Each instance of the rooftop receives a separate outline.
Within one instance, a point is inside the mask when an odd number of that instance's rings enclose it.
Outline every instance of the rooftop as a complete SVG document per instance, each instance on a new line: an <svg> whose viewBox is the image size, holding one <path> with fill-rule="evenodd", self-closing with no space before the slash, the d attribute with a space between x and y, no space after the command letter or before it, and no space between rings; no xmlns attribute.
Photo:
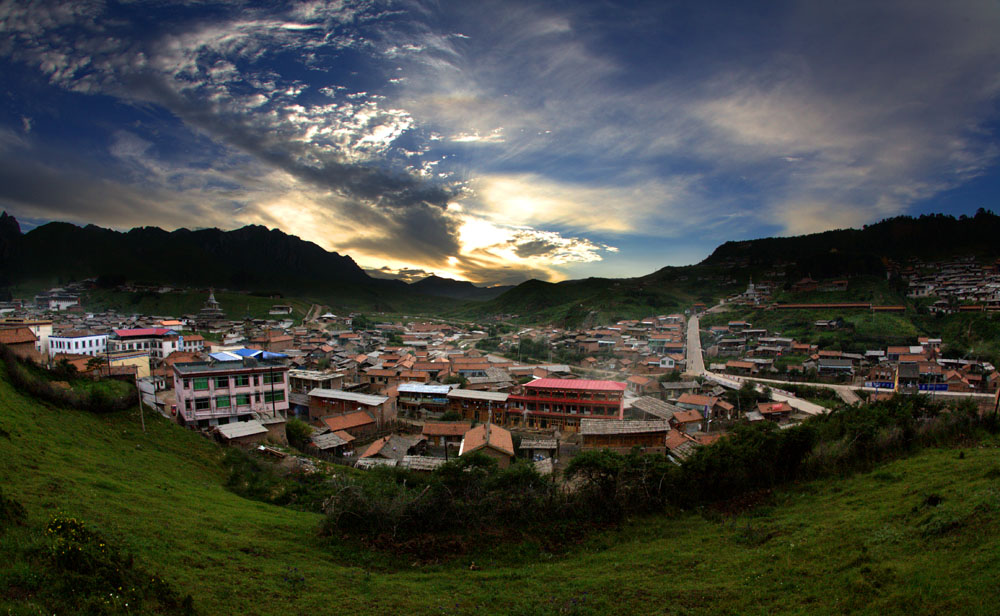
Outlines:
<svg viewBox="0 0 1000 616"><path fill-rule="evenodd" d="M540 378L525 384L525 387L544 389L562 389L582 391L624 391L627 386L624 382L601 380L565 379Z"/></svg>
<svg viewBox="0 0 1000 616"><path fill-rule="evenodd" d="M242 360L235 361L191 362L179 362L174 364L174 370L181 374L196 374L229 372L241 370L283 370L288 369L286 365L280 362L272 361L263 361L257 362L252 366Z"/></svg>
<svg viewBox="0 0 1000 616"><path fill-rule="evenodd" d="M230 423L218 426L216 429L224 438L231 439L261 434L267 433L267 429L259 421L251 420L253 421L238 422Z"/></svg>
<svg viewBox="0 0 1000 616"><path fill-rule="evenodd" d="M667 432L671 429L668 421L658 420L647 421L643 420L634 421L630 420L580 419L580 433L585 436L590 435L621 434L637 434L653 432Z"/></svg>
<svg viewBox="0 0 1000 616"><path fill-rule="evenodd" d="M113 330L114 335L119 338L142 337L154 337L170 335L175 335L178 333L172 329L164 328L141 328L137 329L127 329Z"/></svg>
<svg viewBox="0 0 1000 616"><path fill-rule="evenodd" d="M357 403L369 406L379 406L390 399L385 396L359 393L333 389L315 388L308 392L309 396Z"/></svg>
<svg viewBox="0 0 1000 616"><path fill-rule="evenodd" d="M333 433L339 431L375 423L375 420L367 413L363 411L359 411L343 415L323 417L321 420Z"/></svg>
<svg viewBox="0 0 1000 616"><path fill-rule="evenodd" d="M397 390L400 394L407 393L418 393L431 394L446 395L451 391L452 387L449 385L427 385L415 383L403 383L398 386Z"/></svg>
<svg viewBox="0 0 1000 616"><path fill-rule="evenodd" d="M509 394L498 392L481 391L458 389L454 389L447 394L449 398L459 399L478 400L502 403L507 401Z"/></svg>

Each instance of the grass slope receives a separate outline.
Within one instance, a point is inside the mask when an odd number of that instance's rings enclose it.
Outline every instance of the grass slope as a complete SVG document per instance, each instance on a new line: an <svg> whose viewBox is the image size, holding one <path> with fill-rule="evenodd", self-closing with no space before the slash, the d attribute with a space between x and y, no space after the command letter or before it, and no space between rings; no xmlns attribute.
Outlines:
<svg viewBox="0 0 1000 616"><path fill-rule="evenodd" d="M192 594L199 612L262 614L350 611L354 613L485 613L548 614L659 613L693 614L854 613L887 614L994 613L1000 597L996 574L1000 569L1000 467L996 448L930 451L853 478L810 483L777 493L763 505L736 518L686 513L635 520L624 531L595 536L566 555L552 555L526 545L436 566L410 567L408 562L366 571L367 554L345 558L343 548L327 545L315 535L320 516L243 500L222 488L221 451L206 439L147 414L147 433L141 432L135 411L104 416L51 408L17 394L0 376L0 478L6 495L22 502L37 526L58 510L80 517L134 552L143 566L164 576L179 592ZM15 533L0 537L0 590L11 572L23 566ZM0 598L0 610L28 613L29 604ZM932 493L941 499L937 507L927 504Z"/></svg>

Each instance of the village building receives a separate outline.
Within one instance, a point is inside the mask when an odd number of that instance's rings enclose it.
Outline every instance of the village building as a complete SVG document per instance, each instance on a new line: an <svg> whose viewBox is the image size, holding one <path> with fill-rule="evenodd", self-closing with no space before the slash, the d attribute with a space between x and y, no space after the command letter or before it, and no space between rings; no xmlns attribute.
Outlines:
<svg viewBox="0 0 1000 616"><path fill-rule="evenodd" d="M180 362L173 365L173 379L178 421L187 425L202 427L214 426L231 422L252 419L256 415L277 417L286 415L289 407L287 374L288 366L280 359L248 356L228 361Z"/></svg>
<svg viewBox="0 0 1000 616"><path fill-rule="evenodd" d="M313 433L310 439L310 446L317 451L326 456L341 456L350 455L353 451L352 443L356 438L344 430L340 430L335 432L324 426L323 428L318 430Z"/></svg>
<svg viewBox="0 0 1000 616"><path fill-rule="evenodd" d="M675 413L670 420L670 425L678 430L687 434L693 434L700 431L704 417L700 411L696 410L685 410L680 412Z"/></svg>
<svg viewBox="0 0 1000 616"><path fill-rule="evenodd" d="M308 395L310 391L316 389L339 390L343 388L344 374L339 372L330 372L317 370L295 369L289 369L289 396L292 408L296 415L308 415L309 400Z"/></svg>
<svg viewBox="0 0 1000 616"><path fill-rule="evenodd" d="M400 461L406 456L420 453L425 443L425 439L421 436L391 434L374 440L362 454L360 458L381 458Z"/></svg>
<svg viewBox="0 0 1000 616"><path fill-rule="evenodd" d="M666 453L666 435L671 429L670 422L663 420L624 420L582 419L580 430L583 449L608 449L621 452L628 452L637 447L644 453Z"/></svg>
<svg viewBox="0 0 1000 616"><path fill-rule="evenodd" d="M227 444L248 447L261 443L268 437L269 431L261 422L253 420L246 421L238 421L226 424L219 425L213 429L219 440Z"/></svg>
<svg viewBox="0 0 1000 616"><path fill-rule="evenodd" d="M625 383L614 381L543 378L524 384L522 394L512 394L509 398L510 408L506 417L506 425L527 428L550 429L572 432L578 432L581 418L623 419Z"/></svg>
<svg viewBox="0 0 1000 616"><path fill-rule="evenodd" d="M446 411L449 400L448 395L452 388L452 385L430 385L419 383L402 383L396 388L398 393L398 407L401 414L413 417L439 416Z"/></svg>
<svg viewBox="0 0 1000 616"><path fill-rule="evenodd" d="M42 356L37 349L38 340L35 334L27 327L12 327L10 328L0 329L0 344L5 345L9 349L17 356L23 359L33 361L40 361Z"/></svg>
<svg viewBox="0 0 1000 616"><path fill-rule="evenodd" d="M543 458L554 458L558 456L559 450L559 441L557 438L535 437L523 437L518 447L528 459L537 460Z"/></svg>
<svg viewBox="0 0 1000 616"><path fill-rule="evenodd" d="M370 416L377 425L381 426L397 417L397 410L393 399L387 396L345 391L317 388L308 392L308 422L317 423L321 418L360 412L365 413Z"/></svg>
<svg viewBox="0 0 1000 616"><path fill-rule="evenodd" d="M631 402L630 407L625 410L625 418L633 420L649 420L656 419L665 421L669 421L676 412L685 410L673 404L649 396L645 396Z"/></svg>
<svg viewBox="0 0 1000 616"><path fill-rule="evenodd" d="M780 421L787 420L791 415L793 408L786 402L762 402L757 404L757 410L764 419L772 421Z"/></svg>
<svg viewBox="0 0 1000 616"><path fill-rule="evenodd" d="M505 429L497 425L489 423L484 423L471 429L465 433L460 446L459 457L476 452L480 452L496 460L501 468L506 468L513 462L515 455L511 433Z"/></svg>
<svg viewBox="0 0 1000 616"><path fill-rule="evenodd" d="M463 419L480 422L492 421L498 424L505 425L508 408L508 402L509 394L505 393L462 389L452 389L447 396L449 401L448 410L458 413Z"/></svg>
<svg viewBox="0 0 1000 616"><path fill-rule="evenodd" d="M179 342L179 335L174 330L163 328L114 329L108 338L107 344L111 352L146 352L153 360L161 360L174 351L183 350Z"/></svg>
<svg viewBox="0 0 1000 616"><path fill-rule="evenodd" d="M466 432L472 428L472 424L461 422L428 422L423 425L421 433L427 440L428 444L436 447L459 446Z"/></svg>
<svg viewBox="0 0 1000 616"><path fill-rule="evenodd" d="M375 417L369 412L361 410L339 415L328 416L320 418L317 423L321 429L325 429L338 434L344 432L356 439L364 439L372 437L379 432L380 426Z"/></svg>
<svg viewBox="0 0 1000 616"><path fill-rule="evenodd" d="M9 329L27 328L35 337L35 350L42 357L49 357L49 338L53 332L53 321L45 319L33 319L9 317L0 320L0 330Z"/></svg>
<svg viewBox="0 0 1000 616"><path fill-rule="evenodd" d="M94 356L104 355L107 350L108 334L99 334L84 330L70 330L52 334L49 338L49 357L53 357L57 353L63 353Z"/></svg>

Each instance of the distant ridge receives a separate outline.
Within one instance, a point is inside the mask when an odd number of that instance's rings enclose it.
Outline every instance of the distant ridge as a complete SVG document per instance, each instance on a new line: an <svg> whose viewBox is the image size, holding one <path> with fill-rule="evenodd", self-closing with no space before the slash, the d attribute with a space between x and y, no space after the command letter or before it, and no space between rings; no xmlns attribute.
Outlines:
<svg viewBox="0 0 1000 616"><path fill-rule="evenodd" d="M315 284L365 283L371 280L350 257L328 252L315 244L262 226L248 226L230 231L216 229L167 231L154 227L135 228L127 232L119 232L91 225L80 227L68 223L52 222L36 228L24 234L7 232L0 236L0 254L13 254L6 264L12 280L44 279L56 277L64 279L106 276L141 282L196 286L214 285L246 290L299 290ZM8 216L2 220L14 220Z"/></svg>
<svg viewBox="0 0 1000 616"><path fill-rule="evenodd" d="M554 284L536 280L526 281L496 298L470 309L475 314L541 314L545 320L569 326L584 324L593 319L635 318L689 307L693 301L710 302L741 289L751 275L781 271L788 282L807 275L819 279L844 276L884 276L889 260L902 264L910 258L933 260L965 255L988 259L1000 258L1000 217L982 208L974 216L956 218L944 215L892 218L858 229L837 230L801 236L725 242L699 264L680 267L666 267L648 275L634 278L573 280Z"/></svg>
<svg viewBox="0 0 1000 616"><path fill-rule="evenodd" d="M370 277L351 259L279 230L253 225L230 231L215 229L166 231L152 226L119 232L90 225L82 227L60 222L49 223L22 234L17 221L6 213L0 214L0 287L27 280L66 280L102 276L142 282L180 286L216 286L249 291L275 291L333 297L363 298L364 304L384 310L416 308L406 301L424 298L423 306L439 306L442 300L475 301L462 313L468 317L519 313L566 324L583 324L598 315L638 316L681 309L694 301L711 301L735 289L724 288L724 281L776 270L784 272L786 280L808 275L818 279L838 276L883 275L889 260L901 263L911 258L932 260L968 254L984 259L1000 258L1000 217L982 208L973 217L934 215L890 218L860 229L845 229L800 236L725 242L698 265L663 268L646 276L618 279L593 278L552 283L532 279L514 287L480 287L468 282L430 276L412 283Z"/></svg>
<svg viewBox="0 0 1000 616"><path fill-rule="evenodd" d="M902 261L911 258L933 260L960 255L970 255L986 258L1000 257L1000 217L982 208L973 217L934 214L917 217L902 216L888 219L857 229L836 230L800 236L725 242L702 262L702 265L718 265L740 260L750 267L772 265L776 263L789 264L793 273L811 274L816 277L871 273L884 270L884 260Z"/></svg>
<svg viewBox="0 0 1000 616"><path fill-rule="evenodd" d="M460 300L474 300L483 301L495 298L513 287L512 286L480 287L468 281L462 281L431 275L410 284L411 288L425 295L450 298Z"/></svg>

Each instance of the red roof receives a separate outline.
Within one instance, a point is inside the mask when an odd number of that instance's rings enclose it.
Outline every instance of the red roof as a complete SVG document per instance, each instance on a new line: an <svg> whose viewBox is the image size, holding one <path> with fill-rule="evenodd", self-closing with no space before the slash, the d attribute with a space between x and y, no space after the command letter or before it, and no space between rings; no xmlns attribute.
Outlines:
<svg viewBox="0 0 1000 616"><path fill-rule="evenodd" d="M422 430L422 434L426 436L462 436L472 428L471 423L445 423L432 422L424 424Z"/></svg>
<svg viewBox="0 0 1000 616"><path fill-rule="evenodd" d="M321 420L331 431L336 432L341 430L345 430L375 423L375 420L367 413L363 411L357 411L357 412L336 416L323 417Z"/></svg>
<svg viewBox="0 0 1000 616"><path fill-rule="evenodd" d="M710 407L715 405L718 401L718 398L709 396L700 395L685 393L680 396L677 400L678 404L688 404L700 406L706 406Z"/></svg>
<svg viewBox="0 0 1000 616"><path fill-rule="evenodd" d="M18 327L20 328L0 329L0 343L7 344L16 344L33 343L37 341L36 337L30 329L26 327Z"/></svg>
<svg viewBox="0 0 1000 616"><path fill-rule="evenodd" d="M128 337L133 336L137 337L156 336L161 336L175 333L174 330L163 328L141 328L139 329L130 329L114 330L115 334L120 337Z"/></svg>
<svg viewBox="0 0 1000 616"><path fill-rule="evenodd" d="M596 391L624 391L627 387L626 383L614 381L598 380L566 379L561 379L541 378L525 384L525 388L562 389Z"/></svg>
<svg viewBox="0 0 1000 616"><path fill-rule="evenodd" d="M694 410L686 410L673 413L673 419L676 423L683 424L702 420L703 418L702 414L698 411Z"/></svg>

